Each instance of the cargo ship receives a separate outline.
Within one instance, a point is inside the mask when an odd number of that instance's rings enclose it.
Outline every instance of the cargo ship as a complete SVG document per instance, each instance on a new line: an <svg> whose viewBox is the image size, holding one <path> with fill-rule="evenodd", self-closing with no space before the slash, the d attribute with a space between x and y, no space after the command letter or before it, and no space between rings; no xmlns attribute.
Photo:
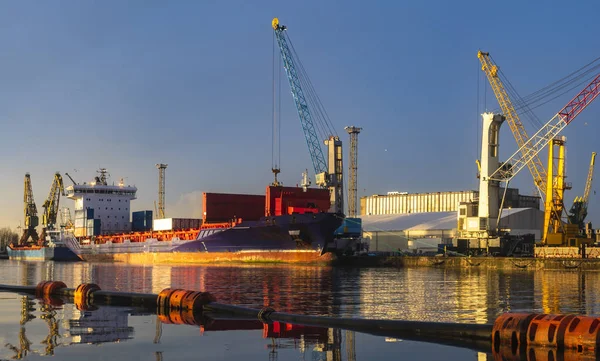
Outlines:
<svg viewBox="0 0 600 361"><path fill-rule="evenodd" d="M334 255L328 252L328 245L333 244L335 231L342 225L345 215L329 212L330 194L328 189L300 187L266 186L266 195L215 193L203 193L203 219L190 219L174 218L152 219L152 211L133 212L133 221L129 222L130 202L136 198L136 187L126 186L121 182L117 185L108 185L105 171L101 170L101 176L91 183L75 184L66 188L67 197L75 201L75 218L73 232L64 234L64 243L81 259L87 261L102 261L144 264L161 263L273 262L286 263L312 263L327 264L333 261Z"/></svg>

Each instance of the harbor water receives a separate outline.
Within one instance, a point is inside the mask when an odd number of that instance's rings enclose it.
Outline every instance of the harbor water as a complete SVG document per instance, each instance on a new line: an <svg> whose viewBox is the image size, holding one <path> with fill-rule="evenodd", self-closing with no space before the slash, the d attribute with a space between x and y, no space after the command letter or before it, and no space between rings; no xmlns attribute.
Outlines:
<svg viewBox="0 0 600 361"><path fill-rule="evenodd" d="M491 324L502 312L521 312L599 314L600 293L595 286L600 283L600 272L568 270L557 271L413 268L406 269L386 268L346 269L342 268L256 265L249 266L130 266L121 264L33 262L0 260L3 278L1 284L35 285L42 280L62 280L70 288L86 282L97 283L103 290L155 293L169 287L209 291L222 303L248 306L256 308L267 306L283 312L341 317ZM243 324L227 323L203 326L161 324L153 314L126 307L101 307L96 310L79 311L71 303L55 308L13 293L0 293L0 359L28 359L93 360L187 360L191 359L246 360L439 360L493 360L491 352L384 337L332 329L310 328L299 329L287 325L249 327L252 322Z"/></svg>

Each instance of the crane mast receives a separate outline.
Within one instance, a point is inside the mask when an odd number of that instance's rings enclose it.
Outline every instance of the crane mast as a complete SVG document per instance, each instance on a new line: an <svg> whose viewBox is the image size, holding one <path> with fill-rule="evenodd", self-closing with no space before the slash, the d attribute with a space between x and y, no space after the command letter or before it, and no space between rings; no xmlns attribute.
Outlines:
<svg viewBox="0 0 600 361"><path fill-rule="evenodd" d="M34 200L31 181L29 173L26 172L24 182L24 215L25 225L23 233L19 240L19 244L22 245L26 244L30 237L35 243L40 239L35 228L39 225L39 219L37 215L37 208Z"/></svg>
<svg viewBox="0 0 600 361"><path fill-rule="evenodd" d="M312 86L303 71L301 63L295 59L293 47L286 33L287 27L279 24L278 18L274 18L271 23L275 35L294 101L304 134L315 173L316 185L323 188L329 188L331 197L331 204L330 211L338 213L344 213L343 194L343 182L342 143L337 135L330 135L323 140L328 149L327 161L321 146L311 108L309 102L313 104L317 117L323 112L316 100L316 94L312 91ZM277 175L279 168L272 171ZM304 84L307 89L302 89Z"/></svg>

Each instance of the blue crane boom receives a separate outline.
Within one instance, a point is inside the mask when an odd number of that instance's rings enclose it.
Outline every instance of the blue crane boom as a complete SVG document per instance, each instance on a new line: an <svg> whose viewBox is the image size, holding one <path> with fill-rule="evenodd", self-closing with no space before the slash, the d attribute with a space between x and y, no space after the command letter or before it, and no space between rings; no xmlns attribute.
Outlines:
<svg viewBox="0 0 600 361"><path fill-rule="evenodd" d="M327 173L327 164L321 146L321 141L319 140L307 101L301 85L294 58L291 51L285 34L286 26L280 25L278 19L274 18L272 22L272 26L275 34L293 97L301 123L313 165L315 174Z"/></svg>

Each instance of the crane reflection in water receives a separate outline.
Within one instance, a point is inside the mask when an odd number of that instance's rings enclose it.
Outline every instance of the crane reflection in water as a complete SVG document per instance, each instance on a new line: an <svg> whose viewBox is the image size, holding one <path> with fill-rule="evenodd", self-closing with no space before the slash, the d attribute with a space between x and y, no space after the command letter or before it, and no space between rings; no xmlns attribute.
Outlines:
<svg viewBox="0 0 600 361"><path fill-rule="evenodd" d="M28 296L21 296L20 301L21 311L19 323L18 344L6 343L5 347L13 352L12 359L25 359L30 354L37 354L43 356L54 356L56 347L66 347L77 344L96 344L126 341L133 338L134 328L129 325L129 316L138 317L148 317L152 314L147 311L128 307L107 306L88 310L76 310L74 306L34 299ZM254 331L262 331L262 339L267 340L268 360L276 360L280 349L295 349L303 353L312 352L311 359L315 361L324 360L342 360L343 343L341 330L328 328L301 326L277 322L265 323L259 320L242 320L229 319L225 320L204 320L199 326L201 334L241 330ZM35 319L44 320L48 328L47 335L39 343L44 345L43 349L36 349L27 334L27 327L34 329L39 325L27 323ZM353 340L353 332L346 331L346 350L348 354L347 361L356 360ZM157 318L153 344L160 344L163 333L163 323ZM157 360L163 360L164 352L156 351L155 355Z"/></svg>
<svg viewBox="0 0 600 361"><path fill-rule="evenodd" d="M128 307L101 307L91 310L76 310L73 305L62 305L33 299L24 295L20 299L21 307L18 337L18 345L8 343L4 346L14 353L12 359L23 359L32 354L44 356L54 356L56 347L66 347L76 344L98 344L112 342L116 343L133 339L134 328L129 325L129 317L156 317L156 326L153 344L160 345L163 334L163 323L160 318L146 311ZM297 349L305 361L309 355L311 361L356 361L355 332L330 328L296 325L276 321L265 323L257 319L204 319L196 325L200 328L201 334L235 331L262 331L262 339L267 341L265 359L276 361L281 350ZM530 347L525 350L503 349L487 352L473 352L473 361L495 360L522 361L534 359L538 361L553 360L572 361L586 359L595 359L595 355L586 355L576 350L558 350ZM48 328L47 336L39 343L44 345L44 349L35 349L34 344L26 335L26 327L34 319L44 320ZM154 351L156 360L168 360L169 353ZM403 341L393 338L385 338L386 342ZM65 316L69 316L68 321L58 322ZM187 326L168 325L177 327Z"/></svg>

